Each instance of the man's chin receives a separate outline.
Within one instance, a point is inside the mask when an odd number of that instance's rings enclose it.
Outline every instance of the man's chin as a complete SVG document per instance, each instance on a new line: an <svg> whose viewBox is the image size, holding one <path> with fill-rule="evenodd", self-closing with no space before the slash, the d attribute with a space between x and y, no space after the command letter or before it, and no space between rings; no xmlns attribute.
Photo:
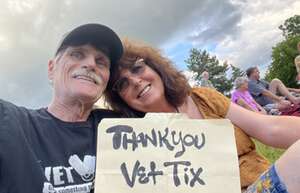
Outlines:
<svg viewBox="0 0 300 193"><path fill-rule="evenodd" d="M77 97L76 95L77 100L79 100L83 102L83 103L87 103L91 104L97 102L100 98L102 94L103 93L99 94L101 93L78 93Z"/></svg>

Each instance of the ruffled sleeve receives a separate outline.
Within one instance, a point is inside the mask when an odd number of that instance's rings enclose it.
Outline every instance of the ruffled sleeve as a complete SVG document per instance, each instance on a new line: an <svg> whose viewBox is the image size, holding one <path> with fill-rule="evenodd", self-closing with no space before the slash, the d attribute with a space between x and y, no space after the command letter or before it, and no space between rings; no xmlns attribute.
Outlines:
<svg viewBox="0 0 300 193"><path fill-rule="evenodd" d="M229 108L231 102L230 99L225 96L214 89L203 87L199 87L197 88L193 88L191 92L193 94L191 94L193 99L197 105L201 113L204 118L225 118Z"/></svg>

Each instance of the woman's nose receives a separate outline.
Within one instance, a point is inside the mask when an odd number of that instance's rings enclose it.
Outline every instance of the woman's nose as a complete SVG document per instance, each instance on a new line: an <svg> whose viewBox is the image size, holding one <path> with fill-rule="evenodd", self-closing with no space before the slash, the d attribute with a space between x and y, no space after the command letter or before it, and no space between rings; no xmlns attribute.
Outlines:
<svg viewBox="0 0 300 193"><path fill-rule="evenodd" d="M129 81L133 83L132 84L136 87L140 85L142 81L142 79L138 77L134 76L131 76L129 80L131 80Z"/></svg>

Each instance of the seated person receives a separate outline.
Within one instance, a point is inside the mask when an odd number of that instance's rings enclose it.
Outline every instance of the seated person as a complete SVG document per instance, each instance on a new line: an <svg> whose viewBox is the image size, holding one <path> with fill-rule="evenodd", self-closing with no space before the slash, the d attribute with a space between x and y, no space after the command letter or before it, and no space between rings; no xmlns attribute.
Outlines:
<svg viewBox="0 0 300 193"><path fill-rule="evenodd" d="M294 59L295 67L296 65L297 75L297 79L296 77L297 81L297 84L300 84L300 42L298 42L297 47L299 55Z"/></svg>
<svg viewBox="0 0 300 193"><path fill-rule="evenodd" d="M266 114L266 112L264 108L255 101L251 95L248 90L248 79L245 77L237 77L234 83L235 85L235 89L231 97L231 101L249 110L257 112L264 114Z"/></svg>
<svg viewBox="0 0 300 193"><path fill-rule="evenodd" d="M247 69L246 73L249 79L248 85L248 89L251 95L252 95L256 102L262 106L272 106L272 108L277 108L280 110L284 110L290 108L292 103L295 104L300 104L300 98L298 97L293 96L291 92L290 91L299 93L300 89L287 88L279 79L273 79L270 83L266 81L260 79L259 71L257 67L251 67ZM279 94L284 97L282 97L278 96L277 94ZM287 99L289 100L285 100L285 96Z"/></svg>
<svg viewBox="0 0 300 193"><path fill-rule="evenodd" d="M209 72L205 70L205 71L202 72L201 77L200 85L199 86L205 87L214 88L214 87L210 80L209 79Z"/></svg>

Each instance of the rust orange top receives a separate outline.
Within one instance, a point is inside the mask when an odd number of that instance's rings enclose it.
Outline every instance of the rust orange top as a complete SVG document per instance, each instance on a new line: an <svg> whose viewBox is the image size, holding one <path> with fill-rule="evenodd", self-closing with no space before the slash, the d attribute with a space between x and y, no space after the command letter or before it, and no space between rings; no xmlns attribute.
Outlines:
<svg viewBox="0 0 300 193"><path fill-rule="evenodd" d="M238 157L239 157L240 178L241 182L241 188L245 188L255 182L256 179L265 171L269 168L269 162L264 158L257 153L255 145L247 134L241 129L238 126L234 125ZM220 119L225 118L230 106L231 101L225 96L213 89L201 87L199 88L193 88L190 94L197 106L204 119Z"/></svg>

